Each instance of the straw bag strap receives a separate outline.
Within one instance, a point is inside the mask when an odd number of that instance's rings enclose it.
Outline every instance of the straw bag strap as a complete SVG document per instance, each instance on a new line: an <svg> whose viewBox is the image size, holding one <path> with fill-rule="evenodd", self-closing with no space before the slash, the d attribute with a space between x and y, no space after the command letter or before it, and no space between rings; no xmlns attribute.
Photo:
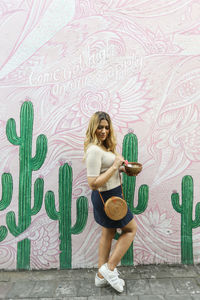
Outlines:
<svg viewBox="0 0 200 300"><path fill-rule="evenodd" d="M120 171L119 173L120 183L122 191L122 197L124 201L124 196L122 184L121 180ZM99 190L98 191L100 196L103 203L104 206L105 204L105 203L101 194Z"/></svg>

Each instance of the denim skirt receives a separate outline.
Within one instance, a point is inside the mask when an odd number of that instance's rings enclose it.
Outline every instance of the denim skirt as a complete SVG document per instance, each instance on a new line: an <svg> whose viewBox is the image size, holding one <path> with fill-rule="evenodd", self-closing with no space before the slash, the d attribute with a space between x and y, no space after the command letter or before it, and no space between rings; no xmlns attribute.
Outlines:
<svg viewBox="0 0 200 300"><path fill-rule="evenodd" d="M104 210L104 205L98 191L97 190L93 190L91 196L91 198L93 206L94 218L97 223L102 226L108 228L121 228L125 226L133 219L133 215L129 208L125 217L117 221L110 219L106 214ZM116 187L110 190L101 192L104 202L105 202L112 196L122 197L122 192L121 186Z"/></svg>

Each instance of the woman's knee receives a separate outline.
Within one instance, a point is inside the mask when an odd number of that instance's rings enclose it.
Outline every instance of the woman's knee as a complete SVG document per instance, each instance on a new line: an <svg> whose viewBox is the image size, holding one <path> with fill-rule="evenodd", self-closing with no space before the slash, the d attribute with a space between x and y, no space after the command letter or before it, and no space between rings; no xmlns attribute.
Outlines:
<svg viewBox="0 0 200 300"><path fill-rule="evenodd" d="M134 237L137 231L137 224L133 218L127 225L122 228L122 232L125 233L127 233L128 232L133 234Z"/></svg>

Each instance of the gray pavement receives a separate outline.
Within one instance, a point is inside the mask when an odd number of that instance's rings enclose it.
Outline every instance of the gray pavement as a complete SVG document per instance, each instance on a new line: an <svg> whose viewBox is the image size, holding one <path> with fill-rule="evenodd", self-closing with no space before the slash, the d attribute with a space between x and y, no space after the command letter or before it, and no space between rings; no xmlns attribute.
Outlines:
<svg viewBox="0 0 200 300"><path fill-rule="evenodd" d="M127 282L123 293L119 294L112 287L97 288L94 284L94 277L97 269L52 270L38 271L0 271L0 299L24 299L31 300L35 299L48 300L53 299L76 300L97 300L101 299L106 300L200 300L200 265L189 266L183 265L141 265L134 267L117 267L121 273L121 277Z"/></svg>

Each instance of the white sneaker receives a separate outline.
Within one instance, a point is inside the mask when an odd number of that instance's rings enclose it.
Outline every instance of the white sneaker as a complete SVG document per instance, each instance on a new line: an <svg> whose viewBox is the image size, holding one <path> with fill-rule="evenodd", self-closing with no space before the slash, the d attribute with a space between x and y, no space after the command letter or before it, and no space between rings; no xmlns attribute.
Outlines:
<svg viewBox="0 0 200 300"><path fill-rule="evenodd" d="M95 279L95 286L98 287L105 287L109 285L107 284L109 284L105 278L101 278L97 275L99 274L96 274ZM119 278L120 282L121 281L123 287L125 285L125 281L123 279ZM116 268L115 270L114 268L114 272L117 272L117 275L119 275L119 274Z"/></svg>
<svg viewBox="0 0 200 300"><path fill-rule="evenodd" d="M95 286L98 287L104 287L108 285L108 283L106 279L105 278L101 278L97 275L99 274L96 274L95 279Z"/></svg>
<svg viewBox="0 0 200 300"><path fill-rule="evenodd" d="M120 280L116 271L112 271L108 269L107 263L103 265L102 265L99 270L99 271L101 274L108 282L113 288L119 292L123 292L123 286L121 280Z"/></svg>
<svg viewBox="0 0 200 300"><path fill-rule="evenodd" d="M120 273L117 269L116 267L114 270L114 271L117 275L118 277L120 274ZM125 284L125 281L121 278L119 278L124 288Z"/></svg>

